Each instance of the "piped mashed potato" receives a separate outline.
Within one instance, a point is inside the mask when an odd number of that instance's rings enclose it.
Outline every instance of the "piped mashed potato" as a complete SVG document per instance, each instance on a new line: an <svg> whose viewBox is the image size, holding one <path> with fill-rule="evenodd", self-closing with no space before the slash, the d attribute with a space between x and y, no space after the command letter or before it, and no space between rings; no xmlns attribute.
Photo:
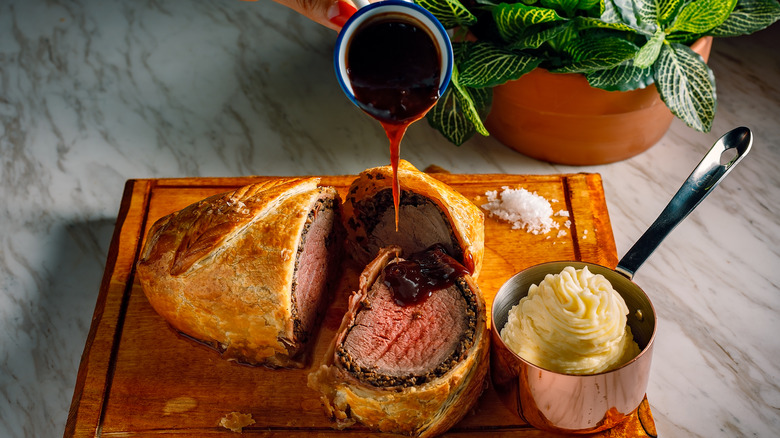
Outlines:
<svg viewBox="0 0 780 438"><path fill-rule="evenodd" d="M528 295L510 310L507 323L501 331L500 336L507 346L524 359L538 366L552 371L570 374L593 374L614 369L634 358L640 351L627 324L628 309L623 299L604 276L591 273L586 267L578 270L570 266L557 275L548 274L540 284L530 286Z"/></svg>

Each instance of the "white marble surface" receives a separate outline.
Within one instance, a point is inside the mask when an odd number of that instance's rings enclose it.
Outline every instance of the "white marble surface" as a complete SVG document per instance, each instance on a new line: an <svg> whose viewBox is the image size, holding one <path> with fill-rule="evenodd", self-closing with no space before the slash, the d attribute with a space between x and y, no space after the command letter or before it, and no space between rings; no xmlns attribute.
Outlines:
<svg viewBox="0 0 780 438"><path fill-rule="evenodd" d="M62 434L125 180L151 177L324 174L351 174L388 161L386 140L378 125L350 104L337 87L330 61L335 34L271 2L212 1L4 0L0 5L0 334L0 437L54 437ZM753 37L716 40L710 63L717 77L719 105L712 134L696 133L677 121L658 145L638 157L616 164L579 168L543 164L516 154L490 138L476 138L457 149L422 122L411 128L401 154L419 167L434 163L458 173L536 173L599 172L602 176L619 254L623 254L656 216L719 134L739 125L749 126L755 134L754 151L702 205L671 235L635 278L652 297L661 321L648 396L661 437L776 436L780 430L780 150L780 29L778 25Z"/></svg>

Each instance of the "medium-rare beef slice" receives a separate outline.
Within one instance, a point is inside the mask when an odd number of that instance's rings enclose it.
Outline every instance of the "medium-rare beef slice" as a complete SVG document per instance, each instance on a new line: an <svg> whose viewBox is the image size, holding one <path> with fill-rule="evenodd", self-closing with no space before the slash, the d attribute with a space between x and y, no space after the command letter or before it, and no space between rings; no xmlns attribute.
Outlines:
<svg viewBox="0 0 780 438"><path fill-rule="evenodd" d="M307 343L329 304L331 292L335 284L336 276L342 254L342 244L344 237L339 210L339 199L335 197L320 197L314 207L309 211L296 255L292 289L292 313L296 342Z"/></svg>
<svg viewBox="0 0 780 438"><path fill-rule="evenodd" d="M281 367L303 367L307 360L308 344L319 318L329 301L330 284L339 265L344 233L340 216L341 203L336 188L318 186L319 178L275 180L253 184L207 198L160 219L150 228L137 268L138 277L144 292L153 308L177 331L216 348L224 358L245 363Z"/></svg>
<svg viewBox="0 0 780 438"><path fill-rule="evenodd" d="M347 311L321 365L309 375L309 386L321 392L326 412L340 429L358 422L373 430L425 437L443 433L463 418L477 402L486 382L488 355L488 341L485 302L476 284L464 268L456 270L458 276L453 282L432 290L421 299L400 302L385 280L385 267L394 262L401 263L399 246L380 249L378 256L360 274L360 288L350 297Z"/></svg>
<svg viewBox="0 0 780 438"><path fill-rule="evenodd" d="M477 320L477 303L474 295L466 281L460 278L452 286L432 292L430 297L418 303L402 306L395 302L391 289L380 280L375 282L347 334L343 343L337 350L337 361L360 380L375 386L386 387L397 386L408 387L422 384L442 376L464 358L474 342L474 336Z"/></svg>

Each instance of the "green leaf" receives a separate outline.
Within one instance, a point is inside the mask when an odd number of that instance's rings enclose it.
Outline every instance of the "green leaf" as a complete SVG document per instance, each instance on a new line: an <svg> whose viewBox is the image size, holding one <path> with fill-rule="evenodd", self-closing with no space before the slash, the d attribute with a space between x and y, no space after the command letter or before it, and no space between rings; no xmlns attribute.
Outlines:
<svg viewBox="0 0 780 438"><path fill-rule="evenodd" d="M589 11L596 8L600 8L597 11L597 15L599 15L603 12L602 7L602 0L579 0L576 9L584 11Z"/></svg>
<svg viewBox="0 0 780 438"><path fill-rule="evenodd" d="M633 10L633 5L631 1L621 0L603 0L604 4L604 9L601 15L601 20L607 23L616 23L623 24L633 29L637 29L638 27Z"/></svg>
<svg viewBox="0 0 780 438"><path fill-rule="evenodd" d="M658 12L656 0L604 0L604 11L600 17L604 22L619 23L623 23L635 30L648 36L653 35L658 27Z"/></svg>
<svg viewBox="0 0 780 438"><path fill-rule="evenodd" d="M615 22L608 22L601 19L590 17L580 17L576 17L576 25L578 30L597 29L609 29L613 30L634 32L634 29L624 23L619 21Z"/></svg>
<svg viewBox="0 0 780 438"><path fill-rule="evenodd" d="M461 85L459 79L459 74L457 68L453 68L453 78L455 78L453 90L454 91L460 108L462 112L468 120L481 135L488 136L489 134L481 119L486 116L489 110L489 106L492 101L492 88L472 88Z"/></svg>
<svg viewBox="0 0 780 438"><path fill-rule="evenodd" d="M616 66L627 60L632 59L639 50L637 46L630 42L618 37L602 37L600 38L585 38L573 41L565 47L565 51L571 55L573 62L568 65L551 71L558 73L587 73Z"/></svg>
<svg viewBox="0 0 780 438"><path fill-rule="evenodd" d="M513 50L535 49L540 47L543 44L554 39L566 31L570 27L572 22L565 22L565 23L551 27L529 35L515 39L508 47L508 49Z"/></svg>
<svg viewBox="0 0 780 438"><path fill-rule="evenodd" d="M462 86L475 88L488 87L502 84L510 80L516 79L540 65L541 59L521 53L516 53L502 49L488 42L477 42L475 43L468 43L467 47L461 58L462 62L459 66L459 82Z"/></svg>
<svg viewBox="0 0 780 438"><path fill-rule="evenodd" d="M776 0L739 0L731 15L720 25L708 32L708 35L719 37L730 37L750 34L763 29L771 25L780 19L780 3Z"/></svg>
<svg viewBox="0 0 780 438"><path fill-rule="evenodd" d="M459 146L479 131L477 127L469 116L471 113L463 110L463 101L470 100L466 105L476 109L479 130L482 135L489 135L482 122L480 117L485 117L489 111L492 98L492 88L472 89L466 89L467 96L462 96L462 88L453 86L448 88L436 104L426 116L429 125L436 129L446 138L455 145Z"/></svg>
<svg viewBox="0 0 780 438"><path fill-rule="evenodd" d="M679 10L685 4L685 0L658 0L658 23L664 26L668 25L672 21L676 18Z"/></svg>
<svg viewBox="0 0 780 438"><path fill-rule="evenodd" d="M638 68L630 62L625 62L612 68L595 71L586 74L586 78L591 86L609 91L628 91L646 87L654 82L652 68Z"/></svg>
<svg viewBox="0 0 780 438"><path fill-rule="evenodd" d="M670 33L678 31L701 34L710 30L724 22L734 8L737 0L696 0L686 5L681 11L671 28L667 30Z"/></svg>
<svg viewBox="0 0 780 438"><path fill-rule="evenodd" d="M572 16L579 3L579 0L540 0L541 6L563 12L567 16Z"/></svg>
<svg viewBox="0 0 780 438"><path fill-rule="evenodd" d="M651 35L655 34L659 26L659 12L656 0L633 0L634 10L637 17L637 29Z"/></svg>
<svg viewBox="0 0 780 438"><path fill-rule="evenodd" d="M716 95L714 75L701 57L685 45L675 44L665 44L662 49L655 65L655 83L662 99L673 114L682 120L691 127L702 132L707 132L711 129L716 107Z"/></svg>
<svg viewBox="0 0 780 438"><path fill-rule="evenodd" d="M492 88L471 88L463 86L460 82L460 74L456 64L453 69L451 84L437 103L429 112L426 117L430 125L441 132L443 136L456 145L460 145L477 132L485 136L489 134L482 121L489 111L492 100Z"/></svg>
<svg viewBox="0 0 780 438"><path fill-rule="evenodd" d="M509 4L501 3L492 10L493 17L500 34L506 41L511 41L516 37L522 37L528 27L543 23L549 23L567 20L562 17L554 10L540 7L528 6L522 3Z"/></svg>
<svg viewBox="0 0 780 438"><path fill-rule="evenodd" d="M465 27L474 25L478 19L458 0L415 0L415 3L423 7L433 14L441 23L445 29L461 26Z"/></svg>
<svg viewBox="0 0 780 438"><path fill-rule="evenodd" d="M666 36L665 32L659 28L656 33L638 52L634 60L634 65L640 69L650 67L654 63L658 56Z"/></svg>
<svg viewBox="0 0 780 438"><path fill-rule="evenodd" d="M439 131L444 137L457 146L459 146L473 135L476 131L473 125L460 110L454 87L448 87L444 93L433 108L427 113L426 118L430 126Z"/></svg>

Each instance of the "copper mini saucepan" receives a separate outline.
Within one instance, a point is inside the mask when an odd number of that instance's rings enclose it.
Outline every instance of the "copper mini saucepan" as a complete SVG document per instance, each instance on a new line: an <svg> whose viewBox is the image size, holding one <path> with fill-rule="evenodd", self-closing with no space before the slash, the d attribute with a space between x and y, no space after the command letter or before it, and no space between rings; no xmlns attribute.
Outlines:
<svg viewBox="0 0 780 438"><path fill-rule="evenodd" d="M491 374L494 387L506 405L532 426L549 431L571 433L591 433L612 427L622 421L638 407L644 398L649 378L656 324L655 310L646 293L632 281L634 273L666 237L712 190L749 151L752 144L752 134L748 128L740 127L727 133L712 147L656 220L621 260L615 269L585 262L563 261L545 263L528 268L511 277L498 291L492 306L491 321ZM530 286L541 282L547 274L559 274L567 265L579 269L587 266L592 273L604 275L623 298L629 310L627 323L642 352L633 359L615 370L589 375L565 374L544 369L524 360L505 345L499 334L508 319L508 313L528 292Z"/></svg>

